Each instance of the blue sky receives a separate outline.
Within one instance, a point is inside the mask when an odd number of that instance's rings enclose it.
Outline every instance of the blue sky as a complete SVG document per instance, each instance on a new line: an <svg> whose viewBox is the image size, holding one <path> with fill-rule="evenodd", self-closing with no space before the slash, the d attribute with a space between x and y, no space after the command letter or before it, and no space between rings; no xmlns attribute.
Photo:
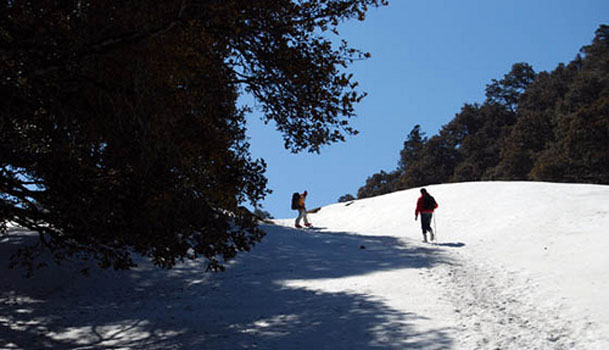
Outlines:
<svg viewBox="0 0 609 350"><path fill-rule="evenodd" d="M371 53L371 59L356 63L349 68L368 96L356 107L357 117L350 122L360 133L345 142L324 147L321 154L293 154L284 149L282 137L271 124L264 126L256 110L248 119L248 134L253 158L263 158L267 163L268 187L273 191L261 205L276 218L288 218L297 216L289 207L292 192L309 191L307 207L312 208L335 203L340 196L349 193L355 195L368 177L381 170L390 171L395 170L406 135L417 123L430 137L451 120L465 103L483 102L486 85L508 73L513 63L524 62L531 64L536 72L553 70L559 63L567 63L575 57L581 47L590 43L599 24L609 24L609 0L514 0L506 1L484 0L390 0L390 6L370 9L365 22L347 22L339 27L342 36L351 46Z"/></svg>

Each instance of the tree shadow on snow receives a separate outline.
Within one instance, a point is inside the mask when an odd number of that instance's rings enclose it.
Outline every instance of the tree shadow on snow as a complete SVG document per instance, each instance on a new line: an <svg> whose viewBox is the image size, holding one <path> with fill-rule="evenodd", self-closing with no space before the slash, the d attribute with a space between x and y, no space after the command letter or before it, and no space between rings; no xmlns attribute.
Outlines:
<svg viewBox="0 0 609 350"><path fill-rule="evenodd" d="M254 349L449 349L453 345L446 329L438 329L422 332L415 330L412 324L423 316L394 309L364 293L326 292L286 286L285 281L331 279L402 269L418 269L449 263L440 250L432 247L410 246L393 237L372 237L336 232L301 231L270 225L264 227L269 236L249 253L244 253L222 273L204 273L202 263L185 263L171 270L159 270L146 263L134 271L120 271L94 270L89 278L82 276L69 267L53 267L39 271L32 279L24 280L19 271L2 270L3 280L0 284L0 348L35 349ZM0 257L6 259L5 249L0 249Z"/></svg>

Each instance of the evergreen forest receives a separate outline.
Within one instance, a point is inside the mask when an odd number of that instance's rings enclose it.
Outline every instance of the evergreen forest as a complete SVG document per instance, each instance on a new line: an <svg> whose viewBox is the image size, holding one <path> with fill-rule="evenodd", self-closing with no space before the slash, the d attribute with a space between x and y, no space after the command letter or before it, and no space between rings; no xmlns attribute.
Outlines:
<svg viewBox="0 0 609 350"><path fill-rule="evenodd" d="M370 176L356 194L359 199L410 188L434 184L471 181L514 180L609 184L609 25L600 25L590 46L584 46L573 60L567 64L560 64L551 72L535 72L532 66L526 63L516 63L502 79L494 79L486 86L484 102L464 105L451 121L443 126L437 134L430 137L416 124L405 139L396 170L381 171ZM354 196L344 195L338 201L350 200Z"/></svg>

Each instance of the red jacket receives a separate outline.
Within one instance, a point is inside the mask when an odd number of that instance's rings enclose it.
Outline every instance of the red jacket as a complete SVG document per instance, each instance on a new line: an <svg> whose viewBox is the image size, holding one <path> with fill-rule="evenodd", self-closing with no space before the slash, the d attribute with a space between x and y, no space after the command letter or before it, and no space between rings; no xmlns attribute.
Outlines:
<svg viewBox="0 0 609 350"><path fill-rule="evenodd" d="M439 207L438 206L437 201L435 204L434 209L423 209L423 195L422 195L418 198L415 212L415 216L418 216L419 213L433 213L435 208Z"/></svg>

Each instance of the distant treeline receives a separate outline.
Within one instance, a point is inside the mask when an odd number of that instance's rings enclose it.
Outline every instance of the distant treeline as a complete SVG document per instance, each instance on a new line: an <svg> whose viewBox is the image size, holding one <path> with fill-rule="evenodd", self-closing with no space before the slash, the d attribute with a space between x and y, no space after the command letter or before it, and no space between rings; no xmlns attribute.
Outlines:
<svg viewBox="0 0 609 350"><path fill-rule="evenodd" d="M578 55L567 65L561 64L553 71L536 73L528 63L513 64L511 71L500 80L493 79L486 87L486 100L481 104L465 104L452 121L442 127L437 135L428 138L418 125L414 126L405 140L397 169L389 172L382 171L372 175L358 191L357 198L364 198L410 188L439 183L486 180L526 180L609 184L609 26L601 24L591 45L583 47ZM342 196L339 201L354 199L351 195Z"/></svg>

